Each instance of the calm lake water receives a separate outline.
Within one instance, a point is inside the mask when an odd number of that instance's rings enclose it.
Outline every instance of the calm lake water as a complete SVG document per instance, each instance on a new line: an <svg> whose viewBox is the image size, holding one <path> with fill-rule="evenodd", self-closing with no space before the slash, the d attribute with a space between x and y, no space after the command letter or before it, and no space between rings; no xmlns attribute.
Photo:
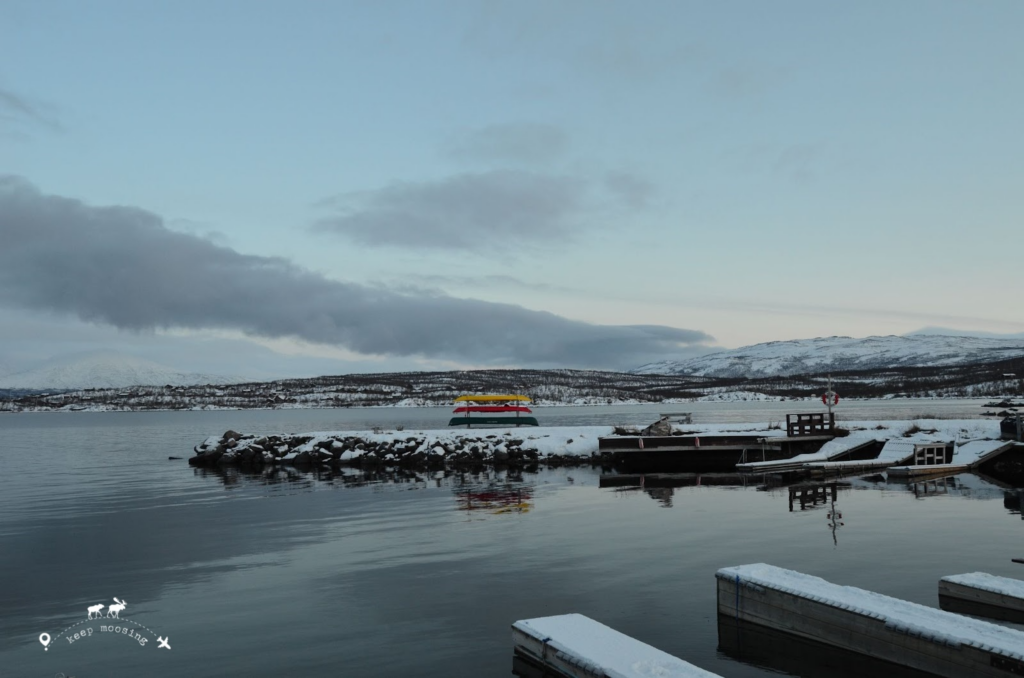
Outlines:
<svg viewBox="0 0 1024 678"><path fill-rule="evenodd" d="M511 623L518 619L571 612L586 615L723 676L764 676L772 673L718 652L714 571L723 566L765 561L937 607L937 580L944 575L980 570L1009 577L1024 574L1009 558L1024 556L1024 529L1017 492L969 475L927 485L886 484L881 478L854 479L837 491L843 525L832 527L825 507L790 511L785 487L599 488L600 469L562 469L515 476L504 473L364 477L354 470L332 475L282 471L272 477L201 472L167 456L189 457L193 444L229 428L250 432L440 426L449 408L241 412L1 414L3 486L0 496L0 676L49 678L60 672L80 678L131 676L511 676ZM552 425L649 423L660 412L693 411L695 422L778 420L794 407L785 403L741 403L654 407L538 408L538 419ZM128 603L121 615L170 640L171 652L121 636L98 634L68 644L62 630L85 620L86 608L117 597ZM972 416L980 413L979 401L888 401L850 404L840 414L851 419ZM54 638L46 652L37 638L44 631Z"/></svg>

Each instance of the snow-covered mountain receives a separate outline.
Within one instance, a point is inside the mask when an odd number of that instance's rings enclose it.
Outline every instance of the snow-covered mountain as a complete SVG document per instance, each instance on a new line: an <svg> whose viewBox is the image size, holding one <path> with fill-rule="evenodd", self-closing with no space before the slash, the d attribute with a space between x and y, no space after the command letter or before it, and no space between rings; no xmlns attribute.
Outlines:
<svg viewBox="0 0 1024 678"><path fill-rule="evenodd" d="M1024 339L997 339L962 336L916 334L907 336L874 336L865 338L835 337L771 342L719 352L681 361L663 361L642 366L631 371L638 374L666 374L737 378L752 378L841 371L884 369L898 367L937 366L992 362L1024 356Z"/></svg>
<svg viewBox="0 0 1024 678"><path fill-rule="evenodd" d="M133 356L111 352L94 352L64 357L51 361L35 369L0 376L0 389L67 390L75 390L93 388L125 388L135 386L183 386L238 383L243 379L215 375L184 373L163 365Z"/></svg>

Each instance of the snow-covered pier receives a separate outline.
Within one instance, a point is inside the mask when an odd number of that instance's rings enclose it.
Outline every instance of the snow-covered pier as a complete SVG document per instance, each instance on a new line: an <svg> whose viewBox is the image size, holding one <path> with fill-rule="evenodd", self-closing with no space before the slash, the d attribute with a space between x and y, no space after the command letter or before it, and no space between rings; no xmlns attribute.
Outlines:
<svg viewBox="0 0 1024 678"><path fill-rule="evenodd" d="M601 464L614 466L618 472L742 472L760 474L793 472L804 475L842 475L872 469L883 470L908 464L918 467L910 473L955 473L974 468L1013 447L1013 442L993 440L999 436L998 423L986 420L925 420L917 422L847 422L848 434L824 442L803 437L800 444L817 445L816 451L795 455L784 447L792 438L778 428L763 424L689 424L672 426L669 436L615 436L613 426L591 426L417 430L338 431L264 435L244 434L231 430L200 443L189 463L196 467L290 465L442 467L448 465L483 464L507 464L512 466ZM957 454L950 456L958 439ZM769 461L774 455L788 458Z"/></svg>
<svg viewBox="0 0 1024 678"><path fill-rule="evenodd" d="M663 678L718 678L716 674L706 671L580 614L568 614L517 621L512 625L515 654L539 666L555 670L561 675L583 678L649 678L654 675Z"/></svg>
<svg viewBox="0 0 1024 678"><path fill-rule="evenodd" d="M718 617L752 624L906 667L950 678L965 676L1004 676L1024 673L1024 632L856 588L837 585L817 577L764 564L753 564L720 569L717 573Z"/></svg>
<svg viewBox="0 0 1024 678"><path fill-rule="evenodd" d="M978 572L943 577L939 582L939 598L942 609L954 612L988 617L1018 623L1024 623L1024 581Z"/></svg>

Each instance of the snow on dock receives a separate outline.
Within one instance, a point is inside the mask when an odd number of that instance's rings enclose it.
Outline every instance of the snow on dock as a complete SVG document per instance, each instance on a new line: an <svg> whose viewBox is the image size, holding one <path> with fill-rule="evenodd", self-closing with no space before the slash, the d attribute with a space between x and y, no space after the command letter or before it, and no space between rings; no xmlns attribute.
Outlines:
<svg viewBox="0 0 1024 678"><path fill-rule="evenodd" d="M644 643L623 634L581 614L567 614L517 621L512 626L515 652L534 662L553 668L568 676L620 678L719 678L715 675Z"/></svg>
<svg viewBox="0 0 1024 678"><path fill-rule="evenodd" d="M765 564L752 564L720 569L717 573L719 615L750 623L941 676L1003 676L1024 672L1024 632L853 587L837 585L817 577Z"/></svg>
<svg viewBox="0 0 1024 678"><path fill-rule="evenodd" d="M939 582L939 595L940 605L944 610L994 618L1020 623L1024 622L1024 581L978 572L943 577Z"/></svg>
<svg viewBox="0 0 1024 678"><path fill-rule="evenodd" d="M877 458L868 460L812 462L804 465L808 470L820 472L850 472L875 469L883 469L904 463L913 458L917 445L927 441L931 443L931 438L915 436L909 438L887 440Z"/></svg>
<svg viewBox="0 0 1024 678"><path fill-rule="evenodd" d="M798 455L789 459L761 462L740 463L736 465L737 470L761 473L775 472L801 469L807 463L829 461L881 442L884 438L880 437L876 430L852 432L849 436L829 440L816 452Z"/></svg>

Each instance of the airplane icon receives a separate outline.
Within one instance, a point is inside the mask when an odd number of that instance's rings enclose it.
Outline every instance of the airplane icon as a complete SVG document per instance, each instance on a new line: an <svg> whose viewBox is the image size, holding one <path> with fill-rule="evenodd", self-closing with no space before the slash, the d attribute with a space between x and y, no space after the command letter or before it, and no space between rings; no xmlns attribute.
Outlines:
<svg viewBox="0 0 1024 678"><path fill-rule="evenodd" d="M163 648L167 648L165 649L171 650L169 643L169 637L166 638L162 637L158 637L158 643L159 641L158 649Z"/></svg>

